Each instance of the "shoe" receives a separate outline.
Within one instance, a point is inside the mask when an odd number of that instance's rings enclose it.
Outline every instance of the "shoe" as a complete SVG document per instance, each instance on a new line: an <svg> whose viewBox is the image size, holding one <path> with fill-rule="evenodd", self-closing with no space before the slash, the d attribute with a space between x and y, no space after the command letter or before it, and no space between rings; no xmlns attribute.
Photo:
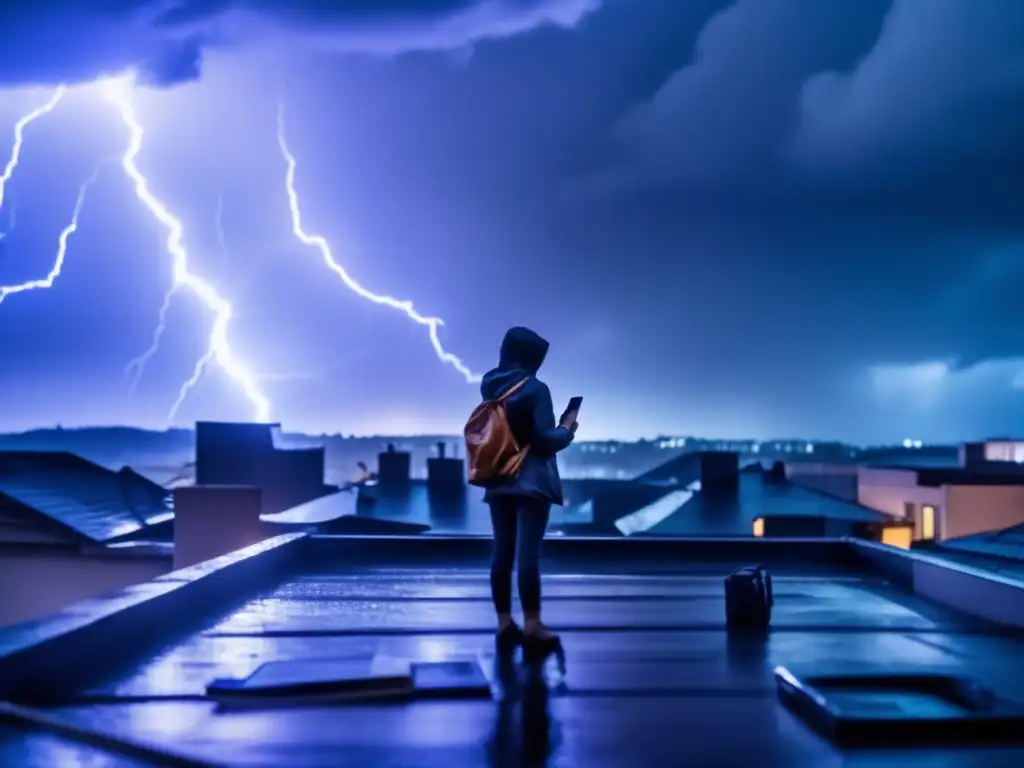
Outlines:
<svg viewBox="0 0 1024 768"><path fill-rule="evenodd" d="M496 647L500 650L513 650L523 642L523 630L514 622L507 625L495 633L495 641Z"/></svg>
<svg viewBox="0 0 1024 768"><path fill-rule="evenodd" d="M541 657L545 657L550 654L559 651L562 647L560 637L556 634L545 628L541 633L537 634L523 633L521 641L524 653L535 659Z"/></svg>

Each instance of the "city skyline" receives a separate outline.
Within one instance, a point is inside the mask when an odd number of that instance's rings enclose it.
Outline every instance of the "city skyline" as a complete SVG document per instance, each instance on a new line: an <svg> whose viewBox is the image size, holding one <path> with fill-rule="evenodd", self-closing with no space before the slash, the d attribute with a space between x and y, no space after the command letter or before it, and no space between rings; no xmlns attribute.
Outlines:
<svg viewBox="0 0 1024 768"><path fill-rule="evenodd" d="M213 4L157 18L146 1L55 18L39 3L9 3L0 12L0 90L0 136L67 84L62 102L26 128L18 164L2 188L0 287L46 278L83 183L106 158L85 197L61 272L50 285L0 299L0 432L112 422L161 429L225 312L197 287L200 280L234 310L225 336L234 357L214 356L172 422L250 419L258 409L236 374L244 368L275 421L304 432L457 434L479 395L451 359L439 360L430 318L442 318L435 340L477 374L494 365L502 332L513 324L533 327L553 343L543 374L558 402L583 394L580 439L632 439L664 433L764 439L783 433L855 443L948 442L1024 432L1024 317L1016 294L1024 273L1021 154L1016 149L1024 90L1011 73L1024 29L1024 6L1005 0L929 5L897 0L821 4L810 11L783 0L624 3L576 0L496 6L466 0L409 11L404 2L345 12L297 2L282 14L262 3L243 19ZM159 348L136 383L126 365L149 349L179 260L167 251L168 228L141 193L133 168L182 229L190 273L169 302ZM135 69L137 84L118 90L95 79ZM334 260L371 298L347 284L311 234L323 234ZM387 295L413 302L418 321L406 306L376 302ZM11 145L0 142L0 172Z"/></svg>
<svg viewBox="0 0 1024 768"><path fill-rule="evenodd" d="M761 438L687 434L655 434L630 438L602 437L578 439L573 445L621 443L630 445L645 444L667 449L679 449L697 446L714 449L743 451L753 448L755 452L760 449L812 454L820 447L845 447L859 449L894 448L912 450L955 447L964 442L1019 439L1005 434L995 434L955 441L928 442L914 438L871 444L859 444L836 439L822 439L797 436ZM193 435L195 431L193 426L149 428L132 425L89 425L71 426L58 424L15 431L0 431L0 438L17 438L49 435L120 434L129 433L154 436ZM296 438L304 440L409 441L462 440L460 432L405 433L361 433L295 430L279 424L281 438Z"/></svg>

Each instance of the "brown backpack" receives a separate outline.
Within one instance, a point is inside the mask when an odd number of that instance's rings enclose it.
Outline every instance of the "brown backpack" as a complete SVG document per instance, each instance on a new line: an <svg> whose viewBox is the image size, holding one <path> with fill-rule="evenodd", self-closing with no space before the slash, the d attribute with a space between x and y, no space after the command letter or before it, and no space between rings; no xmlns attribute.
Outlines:
<svg viewBox="0 0 1024 768"><path fill-rule="evenodd" d="M522 387L530 379L524 378L496 399L484 401L473 411L464 428L468 469L468 481L471 485L484 486L495 480L515 477L529 449L528 445L520 448L509 423L505 402L507 398Z"/></svg>

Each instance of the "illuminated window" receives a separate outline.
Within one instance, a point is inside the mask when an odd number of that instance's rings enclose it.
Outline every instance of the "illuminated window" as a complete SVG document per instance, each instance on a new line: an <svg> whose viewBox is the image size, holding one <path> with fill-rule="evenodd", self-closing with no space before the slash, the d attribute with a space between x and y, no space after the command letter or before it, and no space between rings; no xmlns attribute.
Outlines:
<svg viewBox="0 0 1024 768"><path fill-rule="evenodd" d="M1024 463L1024 443L1020 442L990 442L985 444L985 460L990 461L1005 462Z"/></svg>
<svg viewBox="0 0 1024 768"><path fill-rule="evenodd" d="M930 505L923 505L921 511L921 538L925 540L933 540L935 537L935 524L936 510L934 506Z"/></svg>
<svg viewBox="0 0 1024 768"><path fill-rule="evenodd" d="M753 521L753 537L763 537L764 533L764 518L755 518Z"/></svg>
<svg viewBox="0 0 1024 768"><path fill-rule="evenodd" d="M896 526L884 528L882 532L882 543L892 546L904 549L911 549L912 529L905 526L897 527Z"/></svg>

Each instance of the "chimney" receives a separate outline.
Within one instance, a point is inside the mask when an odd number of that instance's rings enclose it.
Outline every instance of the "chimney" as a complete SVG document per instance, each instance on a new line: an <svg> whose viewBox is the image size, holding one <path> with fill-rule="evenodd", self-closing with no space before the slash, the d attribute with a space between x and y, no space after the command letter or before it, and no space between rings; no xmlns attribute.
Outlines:
<svg viewBox="0 0 1024 768"><path fill-rule="evenodd" d="M392 489L403 489L408 487L410 483L410 454L406 452L396 451L394 444L389 443L385 452L378 454L378 487L385 490Z"/></svg>
<svg viewBox="0 0 1024 768"><path fill-rule="evenodd" d="M787 481L787 477L785 464L781 461L774 461L770 468L762 469L761 477L764 483L769 484L782 484Z"/></svg>
<svg viewBox="0 0 1024 768"><path fill-rule="evenodd" d="M195 430L196 440L196 486L259 486L262 490L262 514L274 514L317 498L324 494L324 474L325 452L323 447L281 450L274 445L274 430L278 428L278 424L197 422Z"/></svg>
<svg viewBox="0 0 1024 768"><path fill-rule="evenodd" d="M427 478L428 491L434 494L456 496L462 494L465 490L465 474L464 463L460 458L446 458L446 444L438 441L437 446L438 456L434 458L429 458L427 464Z"/></svg>
<svg viewBox="0 0 1024 768"><path fill-rule="evenodd" d="M173 492L175 517L174 522L174 569L180 569L255 544L275 534L274 526L261 521L262 492L260 488L251 486L208 486L177 487Z"/></svg>
<svg viewBox="0 0 1024 768"><path fill-rule="evenodd" d="M274 425L258 423L200 422L195 423L195 481L197 485L258 485L264 478L268 457L274 453L273 432Z"/></svg>
<svg viewBox="0 0 1024 768"><path fill-rule="evenodd" d="M704 451L699 454L700 460L700 479L702 492L715 491L735 492L739 485L739 453L731 451Z"/></svg>

